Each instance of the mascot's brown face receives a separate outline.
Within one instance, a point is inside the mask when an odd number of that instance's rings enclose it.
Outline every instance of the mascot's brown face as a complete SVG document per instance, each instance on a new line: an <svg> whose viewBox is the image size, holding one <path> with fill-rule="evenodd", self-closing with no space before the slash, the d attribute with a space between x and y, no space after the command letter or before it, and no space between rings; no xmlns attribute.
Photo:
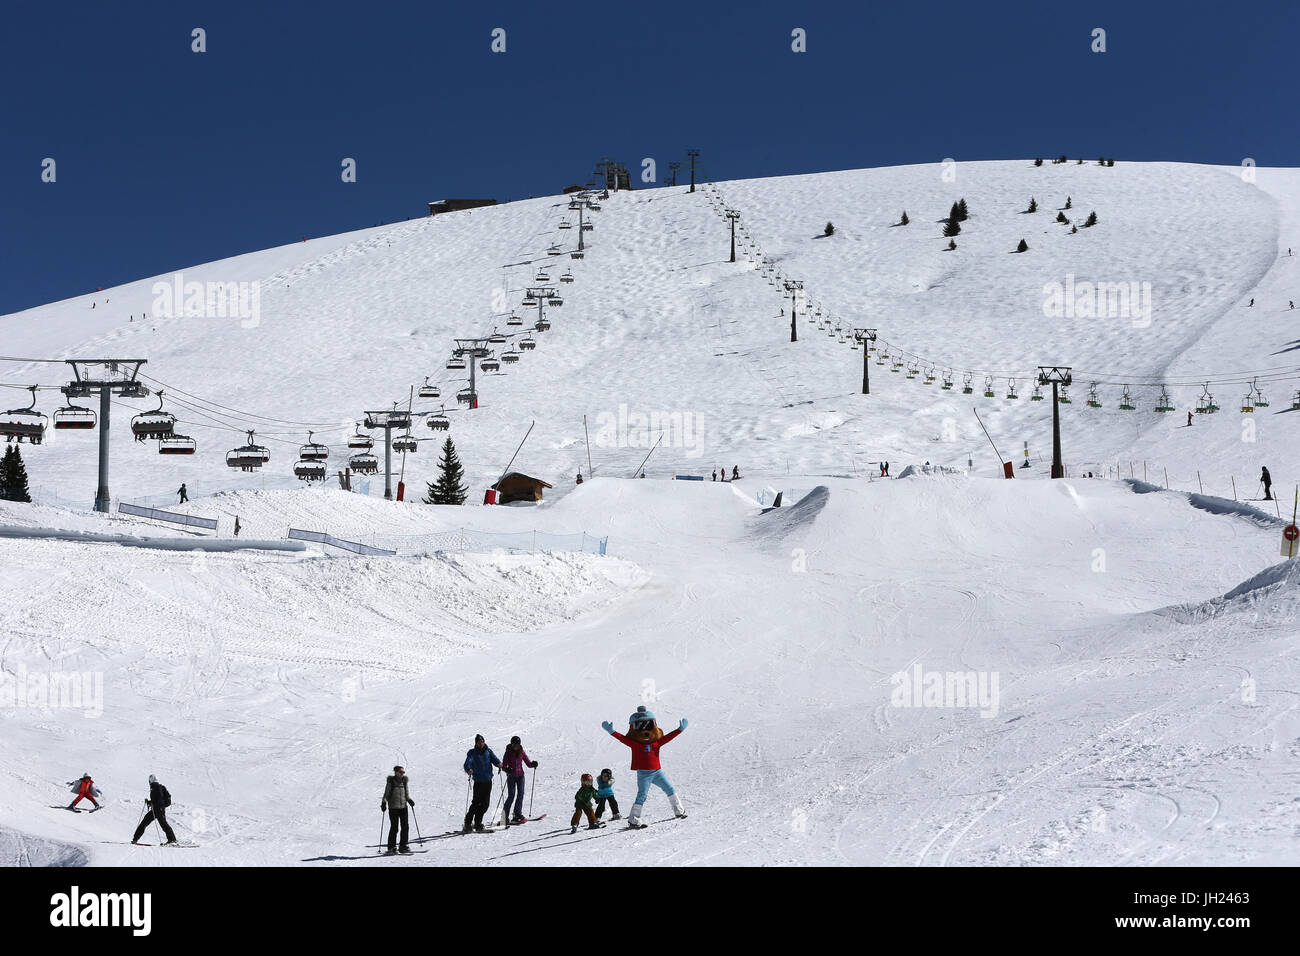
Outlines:
<svg viewBox="0 0 1300 956"><path fill-rule="evenodd" d="M649 743L659 740L663 735L663 731L657 726L655 720L633 720L629 726L627 737L642 743Z"/></svg>

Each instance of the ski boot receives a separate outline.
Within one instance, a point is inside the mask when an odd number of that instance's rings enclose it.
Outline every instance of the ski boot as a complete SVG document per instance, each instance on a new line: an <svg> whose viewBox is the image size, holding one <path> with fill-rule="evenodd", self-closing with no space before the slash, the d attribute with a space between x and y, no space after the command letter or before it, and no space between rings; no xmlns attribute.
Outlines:
<svg viewBox="0 0 1300 956"><path fill-rule="evenodd" d="M677 818L682 819L686 818L687 814L684 808L680 797L675 794L669 796L669 802Z"/></svg>
<svg viewBox="0 0 1300 956"><path fill-rule="evenodd" d="M570 829L570 833L572 834L576 834L577 830L577 826L576 825L572 825Z"/></svg>
<svg viewBox="0 0 1300 956"><path fill-rule="evenodd" d="M638 803L633 806L627 818L627 824L628 828L635 829L645 828L647 825L641 822L641 815L643 811L643 804Z"/></svg>

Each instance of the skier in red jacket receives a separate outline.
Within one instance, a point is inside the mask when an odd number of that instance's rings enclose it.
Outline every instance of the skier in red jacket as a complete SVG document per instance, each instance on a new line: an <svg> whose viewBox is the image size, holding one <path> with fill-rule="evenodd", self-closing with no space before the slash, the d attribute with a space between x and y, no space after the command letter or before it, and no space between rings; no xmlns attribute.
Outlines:
<svg viewBox="0 0 1300 956"><path fill-rule="evenodd" d="M101 791L95 784L90 774L86 773L77 781L69 782L70 789L78 795L69 805L67 809L74 809L83 798L89 800L96 810L101 807L96 798L101 795Z"/></svg>
<svg viewBox="0 0 1300 956"><path fill-rule="evenodd" d="M666 734L657 726L655 715L642 704L629 718L628 735L617 733L609 721L602 723L602 728L613 737L629 747L632 752L631 769L637 772L637 797L627 819L629 828L642 828L647 825L640 821L651 784L664 791L676 816L683 819L687 815L673 786L661 769L659 757L660 749L687 728L688 722L684 717L676 730Z"/></svg>

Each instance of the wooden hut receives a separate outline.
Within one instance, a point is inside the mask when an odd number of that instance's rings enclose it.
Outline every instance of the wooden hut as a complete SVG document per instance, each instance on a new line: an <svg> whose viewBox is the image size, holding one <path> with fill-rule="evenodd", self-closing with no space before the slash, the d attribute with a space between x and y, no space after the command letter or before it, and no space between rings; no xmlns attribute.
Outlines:
<svg viewBox="0 0 1300 956"><path fill-rule="evenodd" d="M498 492L498 503L503 504L515 501L541 501L543 497L543 490L554 486L542 480L519 472L509 472L491 487Z"/></svg>

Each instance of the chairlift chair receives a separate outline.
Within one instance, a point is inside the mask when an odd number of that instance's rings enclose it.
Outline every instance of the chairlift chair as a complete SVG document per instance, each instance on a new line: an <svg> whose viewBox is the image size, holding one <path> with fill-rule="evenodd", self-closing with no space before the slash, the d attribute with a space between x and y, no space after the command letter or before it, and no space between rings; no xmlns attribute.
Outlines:
<svg viewBox="0 0 1300 956"><path fill-rule="evenodd" d="M570 269L560 276L559 281L562 283L571 283L575 281Z"/></svg>
<svg viewBox="0 0 1300 956"><path fill-rule="evenodd" d="M995 393L993 389L993 380L992 376L986 376L986 380L984 392L984 397L989 398L995 397Z"/></svg>
<svg viewBox="0 0 1300 956"><path fill-rule="evenodd" d="M163 391L159 390L157 394L159 401L159 408L141 413L134 416L131 421L131 429L137 440L154 439L162 440L173 434L176 420L174 415L163 410Z"/></svg>
<svg viewBox="0 0 1300 956"><path fill-rule="evenodd" d="M970 373L964 373L963 378L963 385L962 394L973 394L973 375Z"/></svg>
<svg viewBox="0 0 1300 956"><path fill-rule="evenodd" d="M1090 384L1088 396L1085 405L1091 408L1101 408L1102 404L1099 399L1098 390L1098 383L1094 382Z"/></svg>
<svg viewBox="0 0 1300 956"><path fill-rule="evenodd" d="M1203 394L1199 397L1195 411L1199 414L1210 414L1218 411L1219 407L1214 401L1213 397L1208 388L1208 383L1203 385Z"/></svg>
<svg viewBox="0 0 1300 956"><path fill-rule="evenodd" d="M313 437L314 433L309 431L309 438L308 442L300 447L299 457L304 461L326 461L329 456L329 448L322 444L314 442Z"/></svg>
<svg viewBox="0 0 1300 956"><path fill-rule="evenodd" d="M1241 411L1243 413L1253 413L1255 409L1252 392L1248 392L1242 400Z"/></svg>
<svg viewBox="0 0 1300 956"><path fill-rule="evenodd" d="M512 313L507 319L506 326L517 327L522 326L524 321L522 317L512 312Z"/></svg>
<svg viewBox="0 0 1300 956"><path fill-rule="evenodd" d="M494 330L494 331L488 338L489 344L496 345L505 344L508 340L507 336Z"/></svg>
<svg viewBox="0 0 1300 956"><path fill-rule="evenodd" d="M196 450L196 442L191 437L175 433L171 433L159 439L158 450L159 455L194 455Z"/></svg>
<svg viewBox="0 0 1300 956"><path fill-rule="evenodd" d="M418 396L423 399L435 399L439 398L441 394L439 386L430 383L427 376L425 382L419 389Z"/></svg>
<svg viewBox="0 0 1300 956"><path fill-rule="evenodd" d="M570 253L571 259L578 260L584 258L584 253L579 250L575 250Z"/></svg>
<svg viewBox="0 0 1300 956"><path fill-rule="evenodd" d="M237 447L229 451L226 456L226 463L228 467L237 468L246 472L251 472L258 469L270 460L269 450L264 446L258 445L255 441L255 432L251 430L247 432L247 445Z"/></svg>
<svg viewBox="0 0 1300 956"><path fill-rule="evenodd" d="M1258 387L1257 379L1252 381L1252 386L1255 394L1254 403L1255 407L1268 407L1269 404L1264 394Z"/></svg>
<svg viewBox="0 0 1300 956"><path fill-rule="evenodd" d="M327 473L327 467L324 462L318 460L300 459L294 466L293 470L296 477L301 480L309 482L325 480Z"/></svg>
<svg viewBox="0 0 1300 956"><path fill-rule="evenodd" d="M1135 410L1136 407L1133 400L1129 386L1125 385L1123 388L1123 392L1119 409L1127 411Z"/></svg>
<svg viewBox="0 0 1300 956"><path fill-rule="evenodd" d="M1300 410L1300 389L1293 394L1292 403L1292 410Z"/></svg>
<svg viewBox="0 0 1300 956"><path fill-rule="evenodd" d="M924 373L923 384L928 385L933 384L936 379L935 372L935 368L932 364Z"/></svg>
<svg viewBox="0 0 1300 956"><path fill-rule="evenodd" d="M551 324L549 320L543 318L538 320L535 326L535 330L539 332L543 332L547 331L551 328Z"/></svg>
<svg viewBox="0 0 1300 956"><path fill-rule="evenodd" d="M536 347L536 341L529 335L519 342L519 348L523 351L533 351Z"/></svg>
<svg viewBox="0 0 1300 956"><path fill-rule="evenodd" d="M951 370L948 370L943 373L943 378L941 386L941 389L946 390L951 390L953 386L953 375Z"/></svg>
<svg viewBox="0 0 1300 956"><path fill-rule="evenodd" d="M93 429L96 424L96 413L90 408L70 404L59 408L53 414L53 427L57 430L80 430Z"/></svg>
<svg viewBox="0 0 1300 956"><path fill-rule="evenodd" d="M466 369L466 364L464 359L458 356L453 356L446 364L446 369L449 371L462 371Z"/></svg>
<svg viewBox="0 0 1300 956"><path fill-rule="evenodd" d="M558 295L555 295L548 298L547 301L548 305L554 307L561 307L564 303L562 297Z"/></svg>
<svg viewBox="0 0 1300 956"><path fill-rule="evenodd" d="M480 370L484 372L494 372L499 371L500 365L499 361L495 358L485 358L480 363Z"/></svg>
<svg viewBox="0 0 1300 956"><path fill-rule="evenodd" d="M906 377L910 379L915 379L919 373L919 364L914 361L908 365L907 370Z"/></svg>
<svg viewBox="0 0 1300 956"><path fill-rule="evenodd" d="M356 433L349 438L347 445L350 450L363 451L368 451L372 449L374 444L373 438L366 434L362 433L360 423L357 423Z"/></svg>
<svg viewBox="0 0 1300 956"><path fill-rule="evenodd" d="M501 361L507 364L512 364L517 363L520 357L519 353L514 350L507 350L501 354Z"/></svg>
<svg viewBox="0 0 1300 956"><path fill-rule="evenodd" d="M366 453L362 453L351 456L348 463L348 467L354 472L361 474L375 474L379 469L378 459L372 454Z"/></svg>
<svg viewBox="0 0 1300 956"><path fill-rule="evenodd" d="M1017 391L1016 380L1013 378L1009 378L1007 388L1006 399L1011 400L1017 400L1019 396Z"/></svg>
<svg viewBox="0 0 1300 956"><path fill-rule="evenodd" d="M418 440L408 433L394 439L392 445L394 451L399 453L408 454L413 454L417 452L418 444Z"/></svg>
<svg viewBox="0 0 1300 956"><path fill-rule="evenodd" d="M1069 398L1068 393L1067 386L1061 384L1058 394L1058 404L1072 404L1072 400Z"/></svg>
<svg viewBox="0 0 1300 956"><path fill-rule="evenodd" d="M562 254L562 251L558 245L553 245L547 249L547 254L551 256L558 256Z"/></svg>
<svg viewBox="0 0 1300 956"><path fill-rule="evenodd" d="M1162 386L1161 391L1154 410L1159 413L1166 413L1174 411L1174 407L1172 403L1166 388Z"/></svg>
<svg viewBox="0 0 1300 956"><path fill-rule="evenodd" d="M444 410L429 416L427 420L427 425L430 430L446 431L450 429L450 422L446 415Z"/></svg>
<svg viewBox="0 0 1300 956"><path fill-rule="evenodd" d="M1031 401L1040 401L1044 400L1041 385L1035 383L1031 396Z"/></svg>
<svg viewBox="0 0 1300 956"><path fill-rule="evenodd" d="M572 228L572 224L566 219L561 219L557 227L562 230L567 230Z"/></svg>
<svg viewBox="0 0 1300 956"><path fill-rule="evenodd" d="M29 386L32 396L31 405L22 408L8 410L0 418L0 434L4 435L7 442L22 443L25 439L33 445L42 443L47 423L47 416L35 410L37 386Z"/></svg>
<svg viewBox="0 0 1300 956"><path fill-rule="evenodd" d="M539 270L535 275L535 281L538 283L546 283L551 281L550 278L549 273L544 270Z"/></svg>
<svg viewBox="0 0 1300 956"><path fill-rule="evenodd" d="M472 406L477 398L476 393L468 388L460 390L457 394L457 399L458 403Z"/></svg>

